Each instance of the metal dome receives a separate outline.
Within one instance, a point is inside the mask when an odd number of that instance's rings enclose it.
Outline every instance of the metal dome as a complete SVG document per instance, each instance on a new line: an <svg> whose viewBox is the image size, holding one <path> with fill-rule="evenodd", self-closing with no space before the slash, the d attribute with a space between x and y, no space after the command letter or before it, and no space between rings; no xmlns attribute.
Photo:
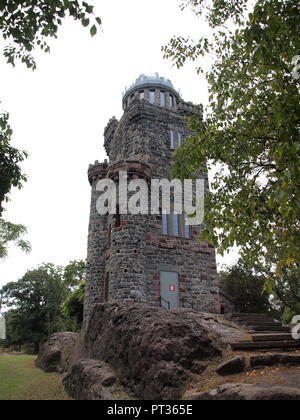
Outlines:
<svg viewBox="0 0 300 420"><path fill-rule="evenodd" d="M158 73L156 73L152 75L146 75L144 74L140 75L138 79L128 88L126 88L124 93L123 94L123 98L131 94L134 90L143 88L152 87L160 87L166 89L171 90L175 95L180 96L180 92L175 89L173 84L170 80L163 77L160 77Z"/></svg>

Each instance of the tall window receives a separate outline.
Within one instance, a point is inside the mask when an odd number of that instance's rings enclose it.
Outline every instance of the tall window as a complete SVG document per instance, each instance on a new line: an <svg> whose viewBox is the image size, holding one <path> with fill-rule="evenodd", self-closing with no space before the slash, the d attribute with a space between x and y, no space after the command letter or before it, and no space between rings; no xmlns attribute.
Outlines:
<svg viewBox="0 0 300 420"><path fill-rule="evenodd" d="M109 225L108 233L107 244L107 249L110 249L111 245L111 229L112 227L113 226Z"/></svg>
<svg viewBox="0 0 300 420"><path fill-rule="evenodd" d="M109 297L109 286L110 276L109 272L107 272L105 277L104 292L104 301L107 302Z"/></svg>
<svg viewBox="0 0 300 420"><path fill-rule="evenodd" d="M162 219L163 223L163 235L168 235L182 238L191 239L191 231L190 227L187 222L187 215L180 215L176 213L174 213L169 215L163 214Z"/></svg>
<svg viewBox="0 0 300 420"><path fill-rule="evenodd" d="M160 91L160 104L161 106L165 106L165 93L164 91Z"/></svg>
<svg viewBox="0 0 300 420"><path fill-rule="evenodd" d="M184 216L184 234L185 238L190 239L191 237L191 228L189 224L188 223L188 216L186 213Z"/></svg>
<svg viewBox="0 0 300 420"><path fill-rule="evenodd" d="M170 130L170 146L171 150L174 150L175 148L175 134L174 130Z"/></svg>
<svg viewBox="0 0 300 420"><path fill-rule="evenodd" d="M141 100L145 99L145 92L144 91L140 91L139 93L140 99Z"/></svg>
<svg viewBox="0 0 300 420"><path fill-rule="evenodd" d="M173 95L169 95L169 104L170 108L174 108L174 99Z"/></svg>
<svg viewBox="0 0 300 420"><path fill-rule="evenodd" d="M121 223L120 210L119 205L117 205L116 212L117 213L113 216L114 220L114 227L116 228L120 227Z"/></svg>
<svg viewBox="0 0 300 420"><path fill-rule="evenodd" d="M181 146L183 139L183 134L179 132L172 130L170 130L170 148L171 150L175 150L176 148Z"/></svg>
<svg viewBox="0 0 300 420"><path fill-rule="evenodd" d="M173 216L173 235L177 237L181 236L180 235L180 230L179 215L176 213L174 213Z"/></svg>
<svg viewBox="0 0 300 420"><path fill-rule="evenodd" d="M178 133L178 147L180 147L182 142L182 134L180 133Z"/></svg>
<svg viewBox="0 0 300 420"><path fill-rule="evenodd" d="M151 104L155 104L155 90L150 90L149 94L150 96L149 95L149 100Z"/></svg>
<svg viewBox="0 0 300 420"><path fill-rule="evenodd" d="M163 233L164 235L168 235L169 231L168 226L168 216L167 214L163 214Z"/></svg>

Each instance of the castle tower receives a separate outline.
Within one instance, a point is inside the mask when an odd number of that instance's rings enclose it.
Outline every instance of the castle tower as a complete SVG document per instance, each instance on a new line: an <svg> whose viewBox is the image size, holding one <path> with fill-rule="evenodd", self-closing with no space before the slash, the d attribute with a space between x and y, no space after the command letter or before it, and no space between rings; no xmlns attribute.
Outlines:
<svg viewBox="0 0 300 420"><path fill-rule="evenodd" d="M87 272L87 281L85 303L85 322L88 318L95 303L108 301L141 302L170 309L181 307L191 307L206 312L220 312L216 264L215 249L206 242L199 242L198 237L201 230L199 226L186 226L184 215L134 215L130 214L98 215L96 204L100 194L95 187L100 179L112 179L117 185L120 181L119 172L127 172L129 181L135 179L142 179L150 184L152 178L160 179L169 177L174 151L186 137L191 134L185 123L185 118L196 113L201 118L201 111L191 103L184 102L170 81L156 75L152 76L141 75L123 96L123 106L124 114L119 122L113 117L109 122L104 133L104 144L110 162L96 163L89 168L88 175L92 190L88 245ZM205 170L202 175L205 179L206 192L208 189L208 177Z"/></svg>

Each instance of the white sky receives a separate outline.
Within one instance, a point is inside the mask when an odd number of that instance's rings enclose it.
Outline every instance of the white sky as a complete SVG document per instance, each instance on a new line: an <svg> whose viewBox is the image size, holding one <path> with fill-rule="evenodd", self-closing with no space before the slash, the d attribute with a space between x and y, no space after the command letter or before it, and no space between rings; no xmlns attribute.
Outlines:
<svg viewBox="0 0 300 420"><path fill-rule="evenodd" d="M15 69L3 62L0 68L0 80L2 108L10 112L14 135L14 145L27 151L30 156L23 166L24 172L29 176L29 180L21 191L14 191L11 196L12 200L6 207L5 218L12 222L25 224L28 228L28 238L33 248L31 254L27 255L14 248L9 249L9 258L0 261L0 286L10 281L18 280L28 270L44 262L66 265L70 260L86 258L87 237L90 201L90 189L87 178L87 166L97 160L101 161L106 157L103 145L103 131L109 119L114 115L118 118L122 115L121 100L125 86L129 86L140 74L157 72L173 81L174 85L180 89L185 100L207 104L207 85L204 77L197 75L193 63L180 70L173 67L170 61L164 60L161 48L174 35L189 35L200 38L208 30L203 21L197 18L189 11L180 11L181 0L102 0L89 3L96 4L96 14L103 19L102 29L95 38L91 39L89 31L73 21L66 21L57 40L51 41L51 54L36 53L38 68L34 73L19 63ZM234 256L225 258L225 262L232 262ZM220 257L219 263L224 262Z"/></svg>

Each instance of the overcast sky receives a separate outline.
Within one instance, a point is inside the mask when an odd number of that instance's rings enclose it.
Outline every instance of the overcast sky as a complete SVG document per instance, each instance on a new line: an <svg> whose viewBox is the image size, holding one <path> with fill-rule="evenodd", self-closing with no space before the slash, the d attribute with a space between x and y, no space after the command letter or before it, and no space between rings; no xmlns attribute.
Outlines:
<svg viewBox="0 0 300 420"><path fill-rule="evenodd" d="M196 74L193 63L178 71L169 61L164 60L161 48L175 34L188 35L199 37L207 32L207 25L189 11L182 12L179 7L182 0L103 0L90 2L96 5L95 11L103 20L102 29L95 38L91 39L89 32L78 23L68 20L60 31L58 40L51 41L51 54L36 53L38 68L34 73L20 64L14 69L2 62L0 69L0 97L2 108L10 112L14 135L14 145L27 151L31 155L22 167L30 179L22 190L13 192L4 217L11 222L25 224L28 228L28 238L34 248L28 256L13 248L9 249L9 258L0 261L0 286L10 281L18 280L27 270L45 262L52 262L59 265L66 265L70 260L86 258L87 239L90 199L90 189L87 178L87 166L97 160L101 161L106 158L103 146L103 131L109 119L114 115L119 119L122 114L122 93L140 74L157 72L161 75L171 79L176 87L180 89L184 100L207 104L207 85L204 77ZM231 263L232 257L225 260Z"/></svg>

